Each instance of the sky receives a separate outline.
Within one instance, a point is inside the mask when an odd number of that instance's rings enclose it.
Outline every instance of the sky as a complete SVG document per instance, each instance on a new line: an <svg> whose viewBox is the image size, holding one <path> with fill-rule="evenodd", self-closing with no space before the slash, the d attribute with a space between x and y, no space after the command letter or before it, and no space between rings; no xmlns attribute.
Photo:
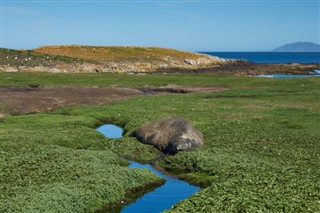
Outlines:
<svg viewBox="0 0 320 213"><path fill-rule="evenodd" d="M94 0L90 1L78 0L1 0L1 47L16 49L30 49L48 45L66 45L70 44L104 46L151 46L166 47L191 51L249 51L270 50L287 43L302 41L320 43L320 0L187 0L168 0L164 1L156 0L118 0Z"/></svg>

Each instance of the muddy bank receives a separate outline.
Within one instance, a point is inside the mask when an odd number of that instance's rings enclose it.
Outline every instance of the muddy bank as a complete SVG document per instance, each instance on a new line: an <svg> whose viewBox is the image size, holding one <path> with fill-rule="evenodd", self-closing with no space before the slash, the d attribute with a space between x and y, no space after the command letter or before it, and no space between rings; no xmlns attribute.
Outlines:
<svg viewBox="0 0 320 213"><path fill-rule="evenodd" d="M99 105L111 103L124 100L135 96L150 95L157 95L173 93L203 93L223 91L228 89L228 87L222 85L216 86L194 86L172 85L160 87L147 86L136 88L130 88L110 87L106 88L84 87L76 87L72 86L60 87L53 87L31 86L26 87L4 86L0 87L0 98L1 102L0 113L8 113L16 115L19 114L35 113L53 110L62 107L81 105Z"/></svg>

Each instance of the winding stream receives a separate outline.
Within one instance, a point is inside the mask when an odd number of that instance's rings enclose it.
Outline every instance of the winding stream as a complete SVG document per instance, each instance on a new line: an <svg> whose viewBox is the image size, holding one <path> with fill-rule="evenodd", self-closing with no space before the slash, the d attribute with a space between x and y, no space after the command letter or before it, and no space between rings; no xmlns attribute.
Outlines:
<svg viewBox="0 0 320 213"><path fill-rule="evenodd" d="M191 185L188 183L155 168L149 164L141 164L134 161L129 161L130 163L129 168L143 168L148 169L157 175L161 177L166 180L165 184L155 189L155 190L145 194L139 198L134 202L124 207L121 211L123 213L156 213L161 212L170 208L176 203L183 199L185 199L199 190L201 189L196 186ZM106 124L96 129L103 134L108 138L122 138L122 130L120 127L110 124Z"/></svg>

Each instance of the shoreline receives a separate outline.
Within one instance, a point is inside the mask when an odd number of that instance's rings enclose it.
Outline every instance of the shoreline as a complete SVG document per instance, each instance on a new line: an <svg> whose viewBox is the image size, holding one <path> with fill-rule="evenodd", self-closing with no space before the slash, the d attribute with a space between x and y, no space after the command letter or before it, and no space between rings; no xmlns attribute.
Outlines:
<svg viewBox="0 0 320 213"><path fill-rule="evenodd" d="M143 74L156 73L173 73L222 74L249 75L272 74L305 74L311 71L320 69L320 63L257 63L239 59L226 59L211 55L201 53L181 51L173 49L161 48L135 47L109 47L79 46L49 46L31 50L13 50L0 48L0 56L2 59L0 63L0 72L37 72L60 73L123 73L132 74L139 73Z"/></svg>
<svg viewBox="0 0 320 213"><path fill-rule="evenodd" d="M182 67L164 68L158 67L150 71L142 71L134 70L110 71L102 69L97 69L95 65L86 65L87 69L89 67L88 71L84 71L77 65L74 66L70 65L65 65L67 68L63 68L59 65L55 67L45 66L36 66L32 67L20 66L14 66L0 65L0 73L15 73L19 72L32 73L38 72L37 73L45 72L43 73L95 73L100 74L104 73L135 74L149 74L160 73L164 74L179 73L211 74L227 74L242 75L246 75L253 76L251 75L272 74L293 74L298 75L305 74L309 74L315 70L320 69L320 64L315 63L307 64L298 64L294 63L290 64L260 64L244 61L238 61L224 64L217 66L197 68L188 68Z"/></svg>

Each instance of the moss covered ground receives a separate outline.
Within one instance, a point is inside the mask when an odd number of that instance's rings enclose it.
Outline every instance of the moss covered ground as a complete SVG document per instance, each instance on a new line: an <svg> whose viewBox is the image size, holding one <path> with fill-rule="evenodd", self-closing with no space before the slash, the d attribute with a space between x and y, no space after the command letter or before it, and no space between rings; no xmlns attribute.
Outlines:
<svg viewBox="0 0 320 213"><path fill-rule="evenodd" d="M101 205L117 203L133 188L142 187L147 183L161 181L147 171L138 169L132 170L126 168L127 163L122 157L143 161L156 157L159 153L151 147L140 143L128 136L130 132L146 122L170 115L181 116L189 120L204 134L205 146L191 152L182 152L164 159L158 163L182 178L205 187L189 198L176 204L169 212L320 212L320 146L319 115L320 103L319 78L297 79L267 79L248 77L180 74L174 75L165 75L155 74L143 76L78 74L1 73L0 85L14 85L19 86L33 84L47 85L126 86L179 84L192 85L227 85L231 90L207 94L172 94L168 95L135 97L122 102L101 106L85 106L59 109L55 111L38 114L14 116L6 115L5 121L1 123L0 158L0 212L77 212L92 211ZM123 126L128 133L121 139L107 139L93 129L102 123L109 120Z"/></svg>

